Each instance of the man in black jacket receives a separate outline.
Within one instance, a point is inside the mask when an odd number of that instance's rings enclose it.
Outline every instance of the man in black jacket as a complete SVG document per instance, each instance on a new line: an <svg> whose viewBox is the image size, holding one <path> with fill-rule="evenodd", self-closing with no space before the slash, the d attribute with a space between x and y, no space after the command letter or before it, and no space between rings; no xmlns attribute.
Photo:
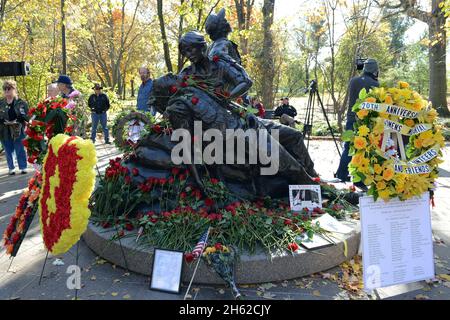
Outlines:
<svg viewBox="0 0 450 320"><path fill-rule="evenodd" d="M356 114L351 110L358 99L360 91L364 88L368 91L374 87L379 87L378 77L379 75L379 70L377 61L373 59L367 59L364 65L363 74L360 76L352 78L349 84L349 106L347 114L347 120L345 130L354 130L354 125L356 121ZM344 151L343 151L336 177L343 181L350 181L348 169L348 165L353 157L348 155L349 151L349 142L344 143ZM363 184L356 185L364 190Z"/></svg>
<svg viewBox="0 0 450 320"><path fill-rule="evenodd" d="M109 137L109 131L107 125L107 112L110 107L110 103L108 98L106 94L102 93L102 87L97 83L92 89L96 92L90 96L88 101L88 105L92 113L92 127L91 140L95 143L97 128L99 121L103 129L105 140L105 144L110 144Z"/></svg>
<svg viewBox="0 0 450 320"><path fill-rule="evenodd" d="M281 105L275 110L274 115L276 117L280 117L280 123L286 125L290 126L295 128L295 117L297 116L297 112L295 108L289 104L289 98L286 97L282 99L282 105Z"/></svg>

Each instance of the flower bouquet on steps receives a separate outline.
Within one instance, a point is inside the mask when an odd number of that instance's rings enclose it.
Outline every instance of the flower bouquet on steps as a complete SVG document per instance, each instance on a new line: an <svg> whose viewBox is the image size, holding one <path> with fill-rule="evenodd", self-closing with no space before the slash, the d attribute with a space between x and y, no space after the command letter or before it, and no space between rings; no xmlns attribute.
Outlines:
<svg viewBox="0 0 450 320"><path fill-rule="evenodd" d="M212 268L230 287L232 291L233 295L236 300L240 300L244 298L239 291L236 285L235 280L235 276L234 272L236 256L234 250L229 247L225 246L220 243L216 243L214 246L206 248L203 254L203 258L204 258L208 266Z"/></svg>

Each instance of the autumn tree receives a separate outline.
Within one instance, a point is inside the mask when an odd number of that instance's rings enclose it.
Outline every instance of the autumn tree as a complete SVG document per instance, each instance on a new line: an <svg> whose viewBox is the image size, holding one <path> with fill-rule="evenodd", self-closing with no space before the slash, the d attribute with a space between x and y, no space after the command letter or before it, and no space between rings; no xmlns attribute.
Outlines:
<svg viewBox="0 0 450 320"><path fill-rule="evenodd" d="M429 1L431 8L427 11L421 8L417 0L398 0L394 1L376 1L379 6L388 10L387 16L401 13L427 24L429 32L429 49L430 91L429 98L440 115L450 117L450 111L447 105L446 51L446 34L445 30L446 20L445 13L440 9L445 3L441 0L433 0Z"/></svg>

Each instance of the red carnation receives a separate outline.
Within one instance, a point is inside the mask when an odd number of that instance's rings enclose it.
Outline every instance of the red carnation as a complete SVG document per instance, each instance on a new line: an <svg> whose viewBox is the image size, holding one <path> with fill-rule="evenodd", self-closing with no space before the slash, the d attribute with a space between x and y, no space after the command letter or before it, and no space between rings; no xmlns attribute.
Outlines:
<svg viewBox="0 0 450 320"><path fill-rule="evenodd" d="M187 263L191 263L194 259L194 255L191 253L185 253L185 260Z"/></svg>
<svg viewBox="0 0 450 320"><path fill-rule="evenodd" d="M178 90L179 89L175 86L171 86L169 90L169 91L171 94L175 94Z"/></svg>
<svg viewBox="0 0 450 320"><path fill-rule="evenodd" d="M132 180L130 176L125 176L124 181L125 179L125 183L128 185L131 184Z"/></svg>
<svg viewBox="0 0 450 320"><path fill-rule="evenodd" d="M172 168L171 172L173 176L174 175L175 176L179 174L180 173L180 169L178 168Z"/></svg>
<svg viewBox="0 0 450 320"><path fill-rule="evenodd" d="M215 245L215 249L219 251L222 251L223 247L224 246L220 243L216 243Z"/></svg>
<svg viewBox="0 0 450 320"><path fill-rule="evenodd" d="M287 219L285 221L284 219L284 224L287 225L292 225L292 220L288 219Z"/></svg>
<svg viewBox="0 0 450 320"><path fill-rule="evenodd" d="M213 185L214 183L214 185L219 183L219 180L214 178L211 178L210 181Z"/></svg>
<svg viewBox="0 0 450 320"><path fill-rule="evenodd" d="M162 129L160 125L154 125L152 129L153 129L153 131L157 133L161 133L162 131Z"/></svg>
<svg viewBox="0 0 450 320"><path fill-rule="evenodd" d="M192 104L197 105L200 100L198 99L200 98L194 97L193 96L191 100Z"/></svg>
<svg viewBox="0 0 450 320"><path fill-rule="evenodd" d="M214 61L212 62L217 62L221 59L220 58L218 55L214 55L212 60Z"/></svg>
<svg viewBox="0 0 450 320"><path fill-rule="evenodd" d="M125 229L129 231L131 231L135 228L134 227L131 223L127 223L125 226Z"/></svg>
<svg viewBox="0 0 450 320"><path fill-rule="evenodd" d="M174 182L175 181L173 177L170 177L168 180L169 185L170 184L173 184Z"/></svg>
<svg viewBox="0 0 450 320"><path fill-rule="evenodd" d="M12 238L12 242L15 244L18 242L21 236L20 234L16 232L13 236Z"/></svg>
<svg viewBox="0 0 450 320"><path fill-rule="evenodd" d="M162 178L160 179L159 180L159 184L163 185L167 183L167 179L163 178Z"/></svg>
<svg viewBox="0 0 450 320"><path fill-rule="evenodd" d="M288 250L292 251L293 252L297 251L299 248L298 244L295 242L291 243L288 246Z"/></svg>
<svg viewBox="0 0 450 320"><path fill-rule="evenodd" d="M206 199L205 200L205 205L209 207L212 207L214 204L214 200L213 200L209 198L208 198Z"/></svg>
<svg viewBox="0 0 450 320"><path fill-rule="evenodd" d="M313 181L318 183L322 182L321 181L320 177L315 177L314 179L313 177Z"/></svg>
<svg viewBox="0 0 450 320"><path fill-rule="evenodd" d="M102 225L102 227L106 229L111 227L111 224L108 222L103 222Z"/></svg>
<svg viewBox="0 0 450 320"><path fill-rule="evenodd" d="M184 181L186 179L186 175L182 174L179 176L179 180L182 181Z"/></svg>
<svg viewBox="0 0 450 320"><path fill-rule="evenodd" d="M133 168L132 171L133 176L138 176L139 174L139 170L137 168Z"/></svg>
<svg viewBox="0 0 450 320"><path fill-rule="evenodd" d="M180 199L185 199L187 196L186 192L182 192L181 194L180 192Z"/></svg>
<svg viewBox="0 0 450 320"><path fill-rule="evenodd" d="M187 82L183 82L179 85L183 88L184 88L188 87L188 83Z"/></svg>

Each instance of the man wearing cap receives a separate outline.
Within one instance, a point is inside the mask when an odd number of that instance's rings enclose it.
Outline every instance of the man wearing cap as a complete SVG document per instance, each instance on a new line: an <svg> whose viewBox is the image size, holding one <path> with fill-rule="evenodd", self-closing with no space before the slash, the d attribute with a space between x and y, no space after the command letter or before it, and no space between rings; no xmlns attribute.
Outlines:
<svg viewBox="0 0 450 320"><path fill-rule="evenodd" d="M367 59L364 64L363 73L362 75L351 79L348 87L349 97L349 105L347 115L347 121L345 126L345 130L354 130L354 125L356 121L356 114L351 110L358 99L360 91L364 88L368 91L374 87L379 87L378 77L379 75L379 69L377 61L373 59ZM348 155L349 151L349 142L344 143L344 149L336 175L336 177L343 181L350 181L348 169L348 165L353 157ZM362 184L356 185L364 190L367 188Z"/></svg>
<svg viewBox="0 0 450 320"><path fill-rule="evenodd" d="M274 115L276 117L280 117L280 123L295 128L295 117L297 116L297 112L295 108L289 104L289 99L290 98L286 97L282 99L281 98L282 104L275 110Z"/></svg>
<svg viewBox="0 0 450 320"><path fill-rule="evenodd" d="M60 75L56 82L62 98L68 99L72 115L76 117L76 119L73 128L72 135L80 136L85 139L87 138L86 133L86 125L88 117L86 108L85 107L85 102L80 92L73 87L73 83L70 77L66 75Z"/></svg>
<svg viewBox="0 0 450 320"><path fill-rule="evenodd" d="M105 144L110 144L109 137L109 131L107 125L107 112L110 107L110 103L107 95L101 92L102 88L100 84L96 84L92 89L96 92L90 96L88 101L88 105L91 111L92 124L91 139L95 144L97 128L99 121L101 125L104 133L105 140Z"/></svg>

